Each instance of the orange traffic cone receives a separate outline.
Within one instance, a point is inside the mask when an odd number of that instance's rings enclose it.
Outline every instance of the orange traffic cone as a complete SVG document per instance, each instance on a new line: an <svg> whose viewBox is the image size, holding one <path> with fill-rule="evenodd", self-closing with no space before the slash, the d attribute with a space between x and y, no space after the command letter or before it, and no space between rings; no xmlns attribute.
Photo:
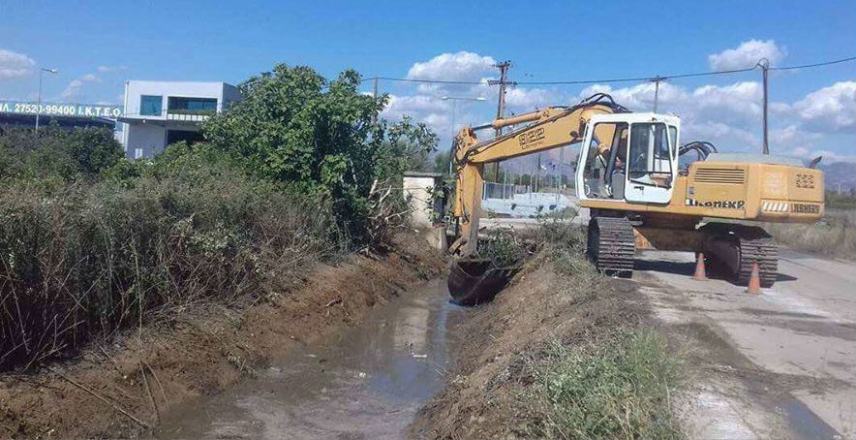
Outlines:
<svg viewBox="0 0 856 440"><path fill-rule="evenodd" d="M705 258L703 253L699 252L697 255L697 260L695 272L692 279L699 281L707 281L705 266Z"/></svg>
<svg viewBox="0 0 856 440"><path fill-rule="evenodd" d="M749 282L748 284L747 293L752 294L761 294L760 275L760 271L758 263L754 262L753 264Z"/></svg>

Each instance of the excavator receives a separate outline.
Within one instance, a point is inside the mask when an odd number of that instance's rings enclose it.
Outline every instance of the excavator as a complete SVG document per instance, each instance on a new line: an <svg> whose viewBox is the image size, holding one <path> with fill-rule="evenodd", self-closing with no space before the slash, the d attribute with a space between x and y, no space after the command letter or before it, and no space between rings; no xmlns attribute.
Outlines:
<svg viewBox="0 0 856 440"><path fill-rule="evenodd" d="M570 107L558 106L493 121L482 126L461 128L454 139L452 161L457 173L452 215L456 236L449 249L463 261L477 254L484 165L578 143L579 151L575 174L575 188L580 207L589 209L587 255L598 270L610 275L625 277L632 274L636 252L644 250L687 251L705 255L708 262L740 284L747 283L756 264L762 287L772 286L777 277L777 247L770 235L759 225L746 222L811 223L820 219L824 212L824 179L821 171L792 158L746 153L721 153L709 142L691 142L680 146L680 119L673 115L633 112L615 102L608 94L596 94ZM465 290L479 275L462 265L466 270L451 271L450 289ZM482 129L500 129L511 126L512 130L495 138L480 142L476 132Z"/></svg>

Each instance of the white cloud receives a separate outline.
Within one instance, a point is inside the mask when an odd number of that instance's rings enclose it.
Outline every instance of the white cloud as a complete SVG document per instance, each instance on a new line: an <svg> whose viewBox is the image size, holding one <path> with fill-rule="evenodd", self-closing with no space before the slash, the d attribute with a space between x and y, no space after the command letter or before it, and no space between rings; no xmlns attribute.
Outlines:
<svg viewBox="0 0 856 440"><path fill-rule="evenodd" d="M492 57L465 51L454 53L443 53L425 62L417 62L408 71L407 78L412 79L446 80L463 81L478 81L484 72L493 70L496 62Z"/></svg>
<svg viewBox="0 0 856 440"><path fill-rule="evenodd" d="M121 71L125 70L128 68L125 66L114 66L102 65L97 67L97 72L100 73L109 73Z"/></svg>
<svg viewBox="0 0 856 440"><path fill-rule="evenodd" d="M386 119L399 120L402 116L414 113L422 114L439 113L450 111L451 108L447 102L433 96L421 95L403 96L393 95L389 95L389 100L387 105L382 114Z"/></svg>
<svg viewBox="0 0 856 440"><path fill-rule="evenodd" d="M855 132L856 128L856 81L835 82L832 86L822 88L809 94L801 100L796 102L793 106L800 118L809 128L820 131L825 130Z"/></svg>
<svg viewBox="0 0 856 440"><path fill-rule="evenodd" d="M75 99L81 96L84 86L88 83L100 82L100 78L95 75L96 74L89 73L71 81L68 84L61 94L62 99L65 100Z"/></svg>
<svg viewBox="0 0 856 440"><path fill-rule="evenodd" d="M582 90L579 95L580 98L586 98L597 93L605 93L611 95L617 103L636 111L651 111L653 108L655 92L655 84L651 83L644 83L629 87L614 89L608 85L596 84ZM658 94L658 111L686 101L688 93L685 89L671 84L667 82L661 82Z"/></svg>
<svg viewBox="0 0 856 440"><path fill-rule="evenodd" d="M762 110L761 104L763 97L762 86L757 82L740 82L724 86L706 85L695 89L685 104L685 107L694 107L699 118L713 118L730 123L743 126L760 121Z"/></svg>
<svg viewBox="0 0 856 440"><path fill-rule="evenodd" d="M675 113L685 118L708 116L714 116L718 119L724 119L741 123L760 115L761 86L755 82L740 82L725 86L705 85L691 90L662 81L658 94L658 111ZM651 111L654 105L655 87L654 83L644 83L629 87L615 89L610 86L597 84L582 90L578 97L585 98L596 93L608 93L619 103L635 111Z"/></svg>
<svg viewBox="0 0 856 440"><path fill-rule="evenodd" d="M814 142L822 137L822 135L804 130L798 124L791 124L781 128L771 129L769 135L771 144L796 145L798 146L794 148L800 148L805 149Z"/></svg>
<svg viewBox="0 0 856 440"><path fill-rule="evenodd" d="M769 61L771 65L775 65L787 55L787 50L783 47L779 47L774 40L767 40L765 41L752 39L741 43L737 48L732 49L728 49L716 54L712 54L708 56L709 66L715 71L720 71L750 68L756 65L760 59L765 58Z"/></svg>
<svg viewBox="0 0 856 440"><path fill-rule="evenodd" d="M506 104L510 111L514 111L527 112L553 105L557 105L561 103L557 98L556 94L544 89L534 88L529 89L520 87L515 87L506 90Z"/></svg>
<svg viewBox="0 0 856 440"><path fill-rule="evenodd" d="M475 116L467 112L478 103L467 101L441 100L443 96L466 98L484 97L489 99L495 92L487 83L488 76L496 73L495 61L492 57L466 51L460 51L455 53L443 53L425 61L414 63L407 72L407 79L417 79L470 82L479 84L438 84L422 83L417 85L414 95L389 95L390 99L382 114L384 118L391 120L399 120L406 115L417 121L426 123L442 137L450 136L452 131L473 120ZM453 107L457 116L452 117Z"/></svg>
<svg viewBox="0 0 856 440"><path fill-rule="evenodd" d="M26 55L4 49L0 49L0 80L13 79L24 77L29 75L34 71L36 64L34 60Z"/></svg>
<svg viewBox="0 0 856 440"><path fill-rule="evenodd" d="M380 116L385 119L395 121L401 120L405 116L409 116L418 122L423 122L427 124L437 133L441 136L451 132L451 118L452 108L448 101L444 101L436 97L425 95L417 95L407 96L389 95L389 101Z"/></svg>
<svg viewBox="0 0 856 440"><path fill-rule="evenodd" d="M706 140L730 150L745 150L760 145L759 127L760 123L760 105L761 93L759 84L752 82L740 82L728 85L706 85L693 89L689 89L666 82L661 82L658 97L658 111L662 113L674 113L682 118L683 141L696 140ZM615 89L607 85L593 85L583 90L578 97L585 98L595 93L608 93L619 103L634 111L653 111L655 88L654 83L643 83L637 85Z"/></svg>
<svg viewBox="0 0 856 440"><path fill-rule="evenodd" d="M756 151L761 144L762 88L758 82L739 82L726 85L703 85L692 90L667 83L660 83L659 112L678 114L682 120L682 141L703 140L711 141L725 151ZM837 133L844 134L856 134L856 80L837 83L810 93L795 102L776 102L769 104L771 126L769 134L770 146L774 151L806 158L814 157L822 153L830 160L845 160L842 154L833 154L819 149L826 136ZM582 90L580 99L598 92L610 94L620 103L635 111L650 111L653 106L653 85L647 83L616 89L606 85L595 85Z"/></svg>
<svg viewBox="0 0 856 440"><path fill-rule="evenodd" d="M452 84L422 83L418 85L417 89L420 93L445 95L479 96L488 87L486 83L488 78L497 73L495 66L496 62L491 56L484 56L471 52L462 51L454 53L443 53L427 61L414 63L408 71L407 78L414 79L471 82L476 82L480 84Z"/></svg>

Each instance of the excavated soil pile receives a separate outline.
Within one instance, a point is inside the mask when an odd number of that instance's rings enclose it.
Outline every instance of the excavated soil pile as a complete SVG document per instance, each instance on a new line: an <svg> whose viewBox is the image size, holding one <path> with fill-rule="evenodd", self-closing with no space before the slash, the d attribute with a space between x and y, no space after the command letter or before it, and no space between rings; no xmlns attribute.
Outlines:
<svg viewBox="0 0 856 440"><path fill-rule="evenodd" d="M272 284L263 301L241 306L202 304L187 308L174 317L106 343L95 343L74 361L46 366L39 372L25 375L0 374L0 438L49 438L128 437L148 435L149 429L157 425L160 416L174 405L200 395L216 393L244 376L253 375L255 369L296 346L313 342L337 329L357 322L376 304L383 303L405 290L439 274L445 265L441 255L416 239L399 237L394 250L383 257L353 255L337 266L318 265L305 269L297 284L292 277ZM294 268L284 268L283 273L294 273Z"/></svg>
<svg viewBox="0 0 856 440"><path fill-rule="evenodd" d="M648 318L647 306L633 284L627 281L600 279L594 282L581 282L568 275L557 273L552 265L541 260L529 264L493 302L482 307L459 331L468 336L458 353L457 370L450 373L447 388L421 410L411 429L412 437L431 439L490 439L519 437L527 416L516 402L518 398L534 382L533 369L543 357L547 342L558 339L565 345L574 345L594 340L619 326L640 324Z"/></svg>

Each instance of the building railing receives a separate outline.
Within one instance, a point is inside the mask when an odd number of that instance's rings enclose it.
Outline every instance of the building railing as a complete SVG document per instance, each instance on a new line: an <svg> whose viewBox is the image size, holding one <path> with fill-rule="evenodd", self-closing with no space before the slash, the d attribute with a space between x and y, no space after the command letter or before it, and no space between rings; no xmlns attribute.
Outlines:
<svg viewBox="0 0 856 440"><path fill-rule="evenodd" d="M168 110L166 113L166 118L169 120L176 120L183 121L200 122L204 121L210 118L215 112L203 112L183 110Z"/></svg>
<svg viewBox="0 0 856 440"><path fill-rule="evenodd" d="M160 114L142 114L138 113L134 114L126 114L122 117L137 119L144 119L148 118L155 119L159 119L171 121L194 122L204 122L217 112L211 111L205 111L185 110L175 109L162 111Z"/></svg>

